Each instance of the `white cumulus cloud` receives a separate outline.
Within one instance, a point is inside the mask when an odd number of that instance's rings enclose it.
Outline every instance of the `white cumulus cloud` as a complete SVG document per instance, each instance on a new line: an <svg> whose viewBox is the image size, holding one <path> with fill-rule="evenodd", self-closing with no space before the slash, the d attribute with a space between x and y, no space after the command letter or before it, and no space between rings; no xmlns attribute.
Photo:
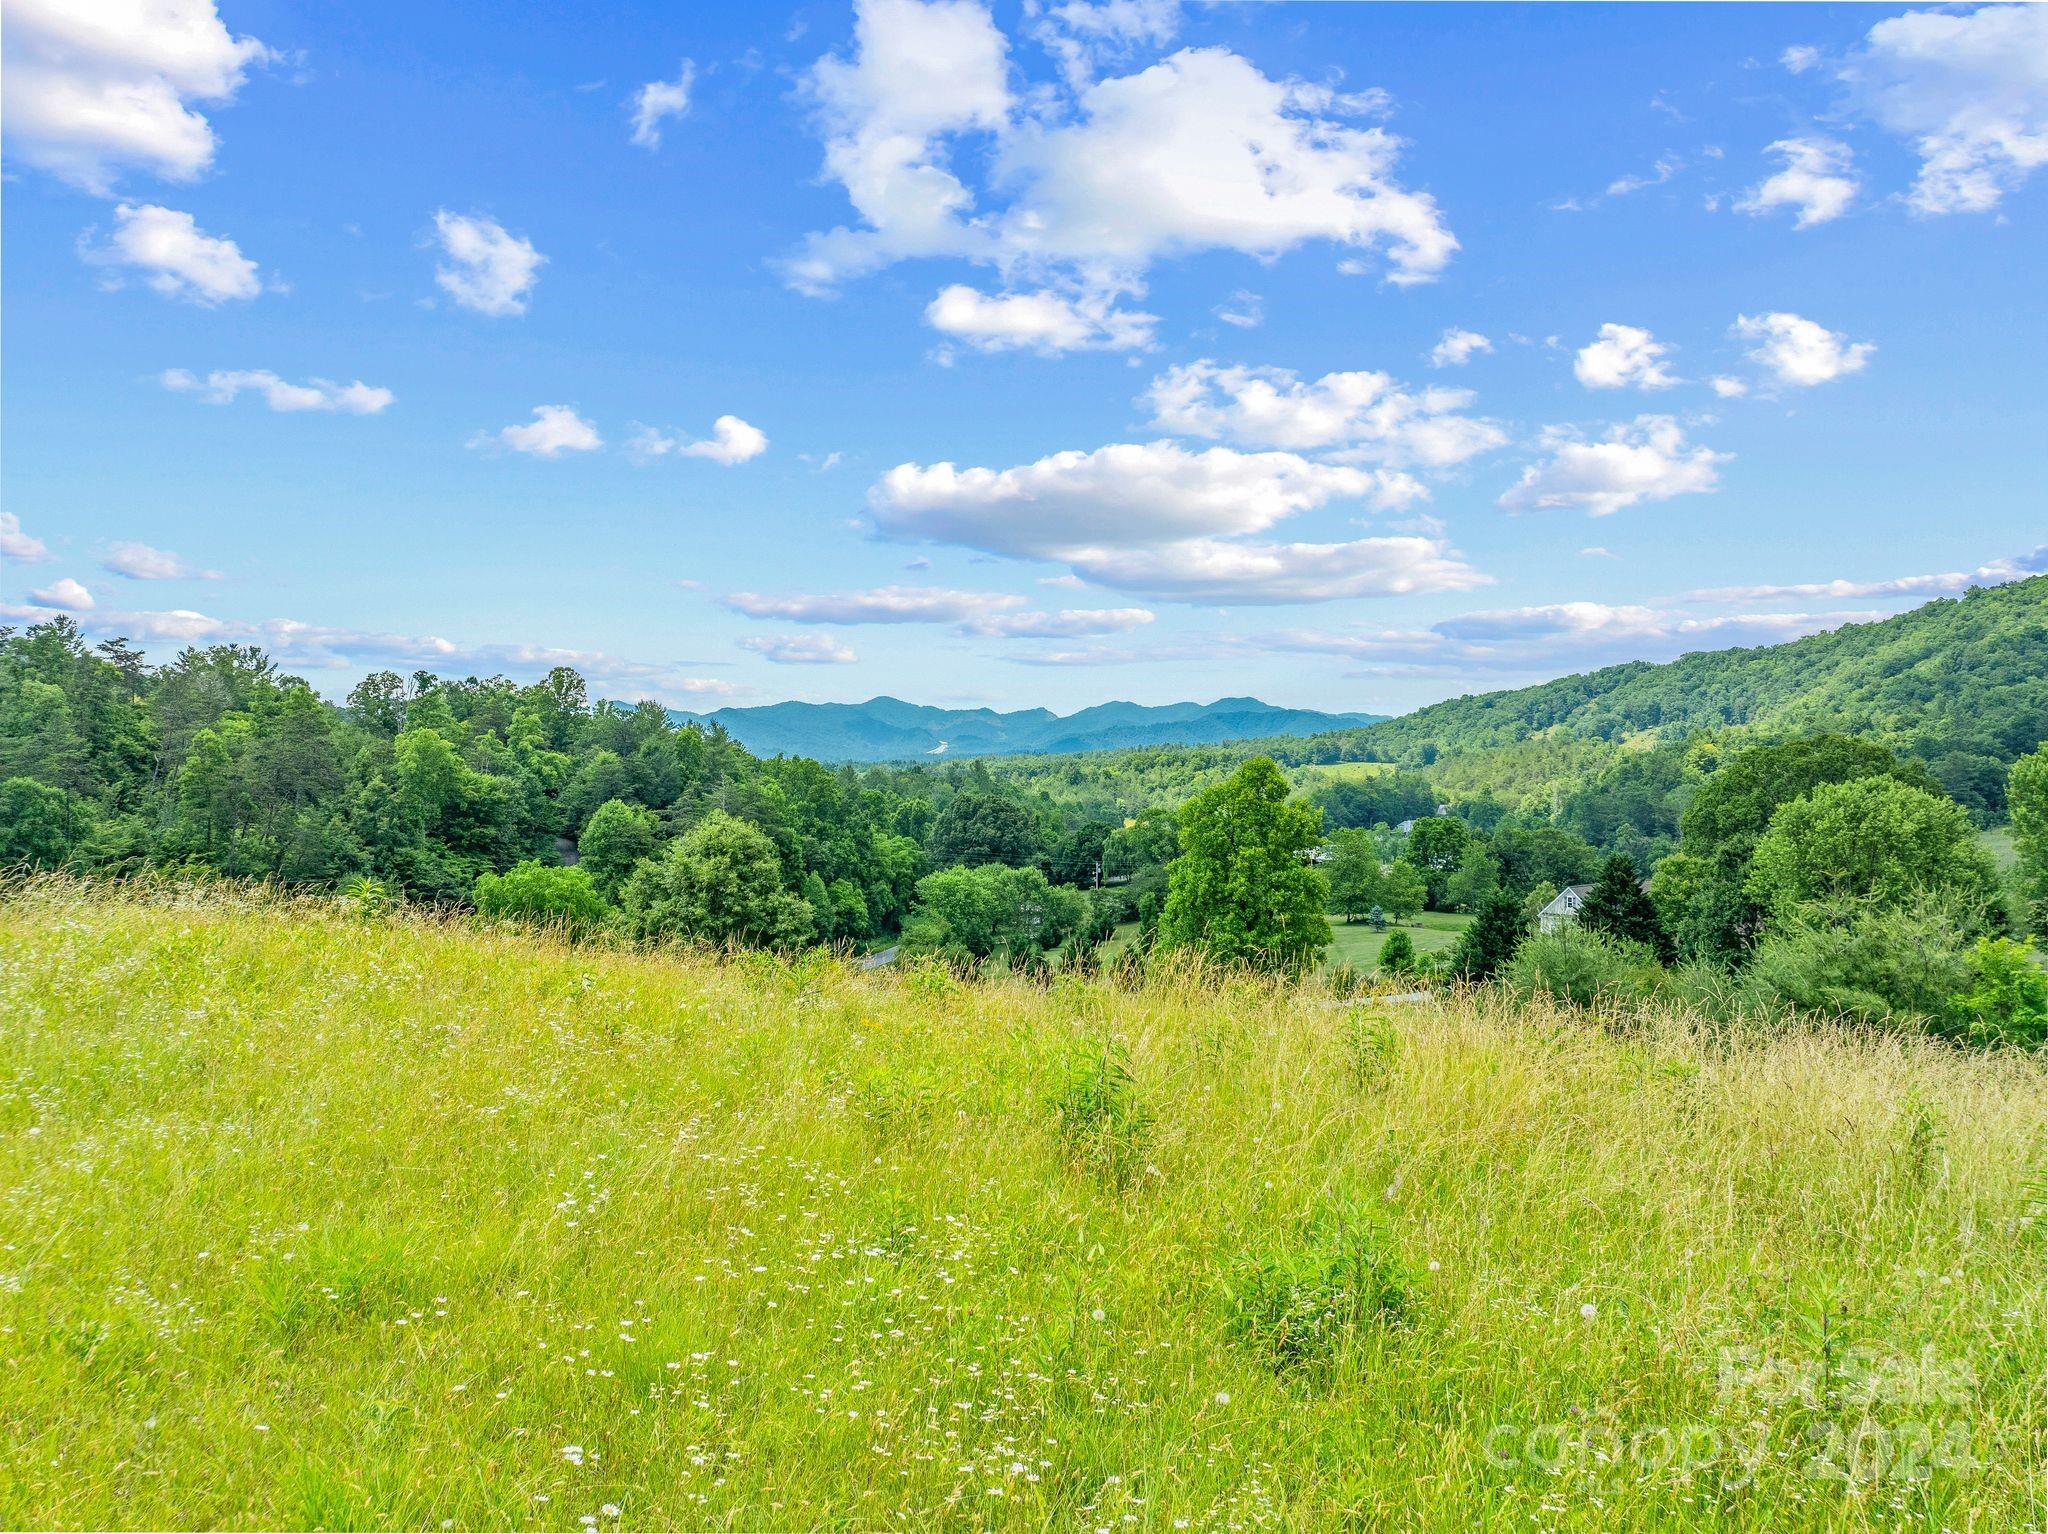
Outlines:
<svg viewBox="0 0 2048 1534"><path fill-rule="evenodd" d="M1179 602L1246 605L1300 603L1468 589L1490 583L1440 538L1420 536L1383 536L1333 543L1186 540L1147 549L1100 549L1079 551L1072 559L1075 569L1093 583Z"/></svg>
<svg viewBox="0 0 2048 1534"><path fill-rule="evenodd" d="M1065 451L1007 469L905 463L887 472L870 493L870 508L880 529L892 537L956 544L1007 556L1068 561L1087 550L1148 548L1165 542L1249 534L1265 530L1287 516L1342 500L1376 501L1387 488L1381 475L1354 467L1318 463L1290 453L1241 453L1224 447L1195 451L1164 441Z"/></svg>
<svg viewBox="0 0 2048 1534"><path fill-rule="evenodd" d="M1841 72L1865 108L1880 124L1912 141L1923 162L1906 201L1917 212L1928 215L1988 211L2048 160L2048 7L2026 4L1985 5L1965 13L1925 8L1879 21L1870 29L1860 53Z"/></svg>
<svg viewBox="0 0 2048 1534"><path fill-rule="evenodd" d="M1504 444L1508 435L1493 421L1464 414L1475 398L1470 391L1451 388L1407 389L1385 372L1355 371L1331 373L1309 383L1285 369L1227 366L1205 359L1172 368L1154 379L1140 402L1150 407L1154 426L1177 434L1227 440L1246 446L1304 451L1339 450L1346 460L1443 470ZM1378 503L1388 507L1427 496L1421 485L1403 475L1386 475L1374 493Z"/></svg>
<svg viewBox="0 0 2048 1534"><path fill-rule="evenodd" d="M593 423L579 416L573 408L565 405L544 405L533 408L533 422L507 426L496 432L484 432L471 439L471 446L499 445L521 453L554 459L564 453L591 451L603 447L602 439Z"/></svg>
<svg viewBox="0 0 2048 1534"><path fill-rule="evenodd" d="M436 283L459 305L495 318L525 314L541 267L547 260L526 238L513 235L493 218L455 214L444 209L434 213L435 239L445 260L435 270Z"/></svg>
<svg viewBox="0 0 2048 1534"><path fill-rule="evenodd" d="M1733 456L1688 443L1683 428L1671 416L1643 415L1630 424L1614 426L1603 439L1588 441L1569 431L1554 431L1547 436L1549 456L1525 469L1519 482L1501 497L1498 504L1511 511L1559 508L1583 509L1591 516L1605 516L1641 503L1666 500L1682 494L1709 493L1718 488L1718 467Z"/></svg>
<svg viewBox="0 0 2048 1534"><path fill-rule="evenodd" d="M1850 343L1847 338L1795 313L1774 312L1756 316L1740 315L1730 333L1753 344L1747 354L1772 374L1779 383L1807 388L1862 370L1875 349L1874 343Z"/></svg>
<svg viewBox="0 0 2048 1534"><path fill-rule="evenodd" d="M1769 145L1767 151L1780 157L1784 167L1751 189L1733 205L1738 211L1760 216L1779 208L1796 208L1795 228L1807 228L1839 217L1854 199L1860 185L1852 173L1852 156L1847 144L1827 136L1785 138Z"/></svg>
<svg viewBox="0 0 2048 1534"><path fill-rule="evenodd" d="M250 65L269 56L262 42L230 34L211 0L8 0L0 42L4 42L4 119L9 157L41 168L87 191L107 196L123 167L137 168L176 181L190 181L209 168L217 145L213 127L193 104L223 105L233 99Z"/></svg>
<svg viewBox="0 0 2048 1534"><path fill-rule="evenodd" d="M74 612L89 612L96 606L95 599L86 587L73 578L65 576L46 588L33 590L30 597L42 606Z"/></svg>
<svg viewBox="0 0 2048 1534"><path fill-rule="evenodd" d="M18 514L0 511L0 556L24 563L41 563L53 558L44 542L24 532Z"/></svg>
<svg viewBox="0 0 2048 1534"><path fill-rule="evenodd" d="M1021 349L1049 355L1078 350L1126 350L1151 345L1156 315L1118 308L1110 295L1082 292L1066 294L1050 290L985 294L965 284L952 284L941 291L924 312L927 324L984 352Z"/></svg>
<svg viewBox="0 0 2048 1534"><path fill-rule="evenodd" d="M103 243L81 242L80 253L87 262L115 271L126 268L138 273L147 286L162 295L212 307L228 300L252 300L263 289L255 263L243 256L234 240L204 233L190 214L157 205L121 203L114 211L115 227Z"/></svg>
<svg viewBox="0 0 2048 1534"><path fill-rule="evenodd" d="M244 391L258 393L273 412L319 411L363 415L380 413L396 399L391 390L358 382L343 384L315 377L303 383L290 383L269 370L213 370L202 379L186 369L169 369L159 376L163 387L174 391L199 393L207 403L227 404Z"/></svg>
<svg viewBox="0 0 2048 1534"><path fill-rule="evenodd" d="M1648 329L1615 323L1603 323L1596 339L1577 351L1574 366L1575 377L1588 388L1600 389L1630 387L1653 390L1671 387L1681 381L1670 373L1665 363L1669 348L1656 340Z"/></svg>
<svg viewBox="0 0 2048 1534"><path fill-rule="evenodd" d="M1419 536L1367 538L1335 543L1271 542L1252 538L1291 516L1344 502L1399 506L1413 498L1408 476L1316 461L1286 452L1247 453L1220 447L1197 451L1162 441L1059 453L1006 469L906 463L888 472L870 491L869 506L879 531L888 537L952 544L1006 557L1063 563L1077 577L1096 585L1185 602L1291 602L1462 588L1485 581L1439 538Z"/></svg>
<svg viewBox="0 0 2048 1534"><path fill-rule="evenodd" d="M690 108L695 69L691 60L682 60L676 79L649 82L641 86L632 97L633 113L632 143L651 150L659 147L661 140L661 124L668 118L685 116Z"/></svg>
<svg viewBox="0 0 2048 1534"><path fill-rule="evenodd" d="M1010 91L1007 39L976 0L863 0L852 54L821 59L806 80L825 145L825 172L845 189L859 222L813 235L783 264L787 278L802 291L828 292L850 278L906 258L945 256L996 266L1005 275L1109 298L1142 292L1148 267L1162 257L1219 248L1267 259L1316 239L1383 253L1394 282L1426 281L1442 269L1457 245L1432 199L1394 179L1401 143L1384 129L1352 120L1385 105L1370 93L1343 96L1324 86L1270 78L1223 48L1185 49L1135 73L1096 80L1088 70L1068 70L1068 92L1036 92L1022 101ZM1126 39L1163 34L1133 9L1075 8L1101 21L1100 33ZM1078 20L1060 32L1071 39L1095 24Z"/></svg>
<svg viewBox="0 0 2048 1534"><path fill-rule="evenodd" d="M644 462L672 455L704 458L730 467L757 457L768 448L769 440L764 432L735 415L720 415L714 422L712 437L690 442L680 435L669 435L649 426L638 426L627 445L632 456Z"/></svg>
<svg viewBox="0 0 2048 1534"><path fill-rule="evenodd" d="M1454 327L1446 329L1427 357L1432 367L1439 368L1464 365L1475 355L1494 351L1493 343L1484 335L1474 331Z"/></svg>

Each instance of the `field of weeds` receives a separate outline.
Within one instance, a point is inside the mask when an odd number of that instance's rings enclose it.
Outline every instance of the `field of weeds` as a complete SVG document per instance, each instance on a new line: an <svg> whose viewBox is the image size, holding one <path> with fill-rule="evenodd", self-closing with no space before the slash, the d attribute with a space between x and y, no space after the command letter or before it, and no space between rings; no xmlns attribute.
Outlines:
<svg viewBox="0 0 2048 1534"><path fill-rule="evenodd" d="M51 882L0 902L0 1524L8 1527L1393 1529L2038 1528L2043 1454L2045 1069L2039 1060L1824 1029L1718 1036L1677 1017L1584 1017L1475 994L1404 1007L1189 971L1126 990L1100 982L960 984L938 971L856 974L835 962L650 955L253 894L99 891Z"/></svg>

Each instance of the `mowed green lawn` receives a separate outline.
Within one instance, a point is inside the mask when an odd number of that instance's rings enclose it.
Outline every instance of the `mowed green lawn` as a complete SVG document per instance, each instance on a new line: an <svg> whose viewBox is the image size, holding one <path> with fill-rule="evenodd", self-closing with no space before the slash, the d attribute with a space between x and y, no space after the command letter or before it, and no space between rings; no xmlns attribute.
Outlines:
<svg viewBox="0 0 2048 1534"><path fill-rule="evenodd" d="M1363 920L1348 924L1335 914L1331 918L1333 941L1326 953L1325 966L1347 965L1362 972L1376 968L1381 947L1396 926L1407 932L1417 953L1443 952L1454 948L1473 917L1459 913L1422 912L1410 921L1398 924L1389 922L1386 931L1376 931Z"/></svg>
<svg viewBox="0 0 2048 1534"><path fill-rule="evenodd" d="M1473 918L1465 914L1423 912L1407 923L1389 923L1385 931L1376 931L1363 921L1347 925L1338 915L1330 918L1334 941L1325 952L1323 967L1327 969L1345 965L1362 972L1376 968L1381 947L1397 925L1408 933L1417 953L1447 951L1455 947L1460 935ZM1120 923L1114 935L1104 944L1104 958L1111 957L1129 943L1137 934L1137 922Z"/></svg>
<svg viewBox="0 0 2048 1534"><path fill-rule="evenodd" d="M2001 826L1977 832L1978 841L1992 857L1996 866L2002 870L2010 869L2018 862L2018 855L2011 826Z"/></svg>
<svg viewBox="0 0 2048 1534"><path fill-rule="evenodd" d="M1294 789L1305 793L1336 782L1363 780L1390 774L1397 770L1394 764L1382 762L1344 762L1338 763L1309 764L1288 769L1286 774Z"/></svg>
<svg viewBox="0 0 2048 1534"><path fill-rule="evenodd" d="M1863 1033L1728 1034L1653 1015L1591 1022L1480 992L1379 1009L1272 983L1168 973L1130 991L1105 982L963 986L928 968L858 974L833 961L648 955L241 895L102 899L51 886L0 901L0 1528L1203 1530L2018 1530L2038 1523L2043 1430L2043 1061Z"/></svg>

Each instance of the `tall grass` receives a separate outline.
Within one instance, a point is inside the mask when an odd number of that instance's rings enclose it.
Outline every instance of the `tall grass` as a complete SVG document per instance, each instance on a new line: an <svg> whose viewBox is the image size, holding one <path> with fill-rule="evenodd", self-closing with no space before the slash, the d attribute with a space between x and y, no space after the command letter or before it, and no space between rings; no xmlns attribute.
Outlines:
<svg viewBox="0 0 2048 1534"><path fill-rule="evenodd" d="M2048 1077L2038 1060L1820 1029L1715 1036L1675 1015L1581 1015L1489 993L1355 1012L1326 991L1178 969L1131 989L1073 979L965 986L938 969L857 974L834 962L649 955L252 894L36 885L0 906L0 1525L81 1527L1827 1529L2040 1526Z"/></svg>

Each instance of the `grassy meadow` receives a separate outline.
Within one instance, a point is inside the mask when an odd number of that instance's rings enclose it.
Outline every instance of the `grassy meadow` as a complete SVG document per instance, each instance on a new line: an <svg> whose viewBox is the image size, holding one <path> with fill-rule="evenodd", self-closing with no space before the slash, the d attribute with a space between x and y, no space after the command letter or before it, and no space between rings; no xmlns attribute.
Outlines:
<svg viewBox="0 0 2048 1534"><path fill-rule="evenodd" d="M1348 923L1334 913L1330 918L1333 941L1325 952L1325 967L1347 965L1363 974L1375 968L1385 941L1397 927L1408 934L1417 954L1447 952L1455 948L1464 930L1473 919L1467 914L1443 912L1419 912L1408 922L1388 922L1384 930L1376 930L1364 921Z"/></svg>
<svg viewBox="0 0 2048 1534"><path fill-rule="evenodd" d="M1097 982L959 984L934 971L855 973L836 963L637 954L449 922L355 917L333 902L41 884L5 896L0 927L0 1527L1317 1529L2027 1529L2042 1521L2046 1070L2040 1060L1825 1029L1719 1037L1676 1017L1582 1017L1480 995L1374 1010L1304 987L1180 974L1125 992Z"/></svg>

